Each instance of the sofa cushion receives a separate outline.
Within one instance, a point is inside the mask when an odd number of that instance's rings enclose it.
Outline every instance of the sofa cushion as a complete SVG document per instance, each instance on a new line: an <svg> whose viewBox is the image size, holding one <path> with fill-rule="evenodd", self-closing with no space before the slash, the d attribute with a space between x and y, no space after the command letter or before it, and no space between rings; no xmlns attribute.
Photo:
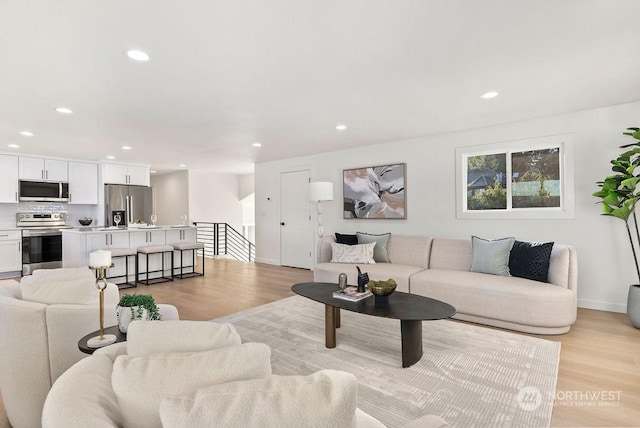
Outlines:
<svg viewBox="0 0 640 428"><path fill-rule="evenodd" d="M348 245L335 243L331 243L332 253L331 263L353 263L374 264L375 262L373 257L375 244L377 243L374 242L366 244Z"/></svg>
<svg viewBox="0 0 640 428"><path fill-rule="evenodd" d="M180 394L164 400L159 408L163 427L168 428L195 427L258 427L289 428L308 427L345 428L355 426L355 417L357 390L358 385L355 376L349 373L331 370L323 370L308 376L271 376L266 378L226 383L200 389L184 394Z"/></svg>
<svg viewBox="0 0 640 428"><path fill-rule="evenodd" d="M23 300L48 304L78 304L99 303L99 295L95 283L95 277L72 277L65 279L57 277L39 276L26 276L22 278L20 284ZM90 273L87 268L87 273Z"/></svg>
<svg viewBox="0 0 640 428"><path fill-rule="evenodd" d="M179 321L175 320L162 322L146 321L135 321L130 324L127 334L128 350L128 356L144 356L162 353L189 352L197 352L221 348L229 346L236 346L241 344L240 336L231 324L221 324L205 321Z"/></svg>
<svg viewBox="0 0 640 428"><path fill-rule="evenodd" d="M576 294L568 289L550 284L533 282L527 279L515 277L509 277L451 270L429 269L411 276L411 293L441 300L454 306L458 314L466 314L489 318L494 314L496 319L524 325L547 327L563 327L574 323L576 316Z"/></svg>
<svg viewBox="0 0 640 428"><path fill-rule="evenodd" d="M472 236L472 243L473 253L472 264L470 270L471 272L484 273L503 276L510 276L509 269L509 255L515 241L514 237L491 240L480 238L476 236Z"/></svg>
<svg viewBox="0 0 640 428"><path fill-rule="evenodd" d="M335 233L335 238L337 243L341 244L350 245L354 245L358 244L358 239L357 235L353 234L345 234Z"/></svg>
<svg viewBox="0 0 640 428"><path fill-rule="evenodd" d="M142 357L122 356L117 357L113 366L112 383L122 414L124 427L161 427L159 410L161 401L168 397L184 393L190 390L227 382L265 377L271 375L270 356L271 352L269 346L259 343L247 343L241 345L201 352L189 353L160 354Z"/></svg>
<svg viewBox="0 0 640 428"><path fill-rule="evenodd" d="M117 399L111 384L111 378L113 366L113 360L105 355L93 355L78 362L53 384L45 402L43 410L42 424L45 428L49 426L58 427L64 426L102 428L122 426L121 415ZM74 391L73 399L69 398L68 391Z"/></svg>
<svg viewBox="0 0 640 428"><path fill-rule="evenodd" d="M388 245L391 235L390 233L378 234L372 234L357 232L357 238L359 244L363 244L374 242L376 243L374 250L374 260L378 263L390 263L391 261L389 257L388 250Z"/></svg>
<svg viewBox="0 0 640 428"><path fill-rule="evenodd" d="M516 240L511 250L509 258L509 270L511 275L541 282L547 282L550 258L554 243L553 242L541 243L522 242Z"/></svg>
<svg viewBox="0 0 640 428"><path fill-rule="evenodd" d="M382 263L380 264L368 264L360 267L363 273L368 273L370 280L386 280L390 278L394 279L397 284L396 291L409 292L409 278L414 274L423 270L421 266L405 265L394 263ZM357 285L357 273L356 264L320 263L314 267L314 281L321 282L338 283L338 275L346 272L349 285Z"/></svg>

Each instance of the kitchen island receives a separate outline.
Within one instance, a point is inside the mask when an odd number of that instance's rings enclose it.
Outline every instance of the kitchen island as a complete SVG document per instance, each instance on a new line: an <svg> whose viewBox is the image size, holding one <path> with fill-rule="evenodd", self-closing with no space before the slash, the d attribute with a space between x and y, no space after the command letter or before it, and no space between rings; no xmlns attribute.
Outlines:
<svg viewBox="0 0 640 428"><path fill-rule="evenodd" d="M63 267L85 267L89 265L89 253L98 249L107 250L121 248L136 248L149 245L170 245L180 243L196 241L196 228L189 226L146 226L144 227L87 227L62 230ZM132 255L129 259L129 276L125 277L125 258L113 259L114 267L108 270L107 276L113 278L110 282L118 283L135 282L135 259ZM159 255L149 260L150 270L159 270L157 272L150 274L150 278L160 277L164 272L160 272L162 263ZM191 252L183 252L184 273L193 272L194 264ZM174 273L179 271L180 265L180 252L174 252ZM168 275L170 268L170 255L166 254L164 263L166 270L163 275ZM140 272L146 272L145 258L140 256Z"/></svg>

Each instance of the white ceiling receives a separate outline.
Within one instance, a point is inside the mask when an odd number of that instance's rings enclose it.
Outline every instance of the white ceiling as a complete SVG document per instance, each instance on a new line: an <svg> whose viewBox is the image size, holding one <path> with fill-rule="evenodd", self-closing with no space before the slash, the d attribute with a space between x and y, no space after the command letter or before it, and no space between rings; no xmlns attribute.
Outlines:
<svg viewBox="0 0 640 428"><path fill-rule="evenodd" d="M177 170L182 162L195 169L211 168L218 172L251 173L254 163L562 113L640 100L640 0L106 0L0 0L0 151L101 160L111 153L121 162L149 163L157 170ZM123 54L130 48L142 48L152 56L148 63L136 63ZM479 96L489 90L500 91L499 97L486 101ZM64 116L53 109L64 104L75 112ZM334 126L344 122L349 129L339 133ZM18 135L21 130L34 131L34 138ZM6 147L10 143L20 144L19 150ZM264 144L258 149L251 146L255 140ZM126 152L119 147L126 144L134 148Z"/></svg>

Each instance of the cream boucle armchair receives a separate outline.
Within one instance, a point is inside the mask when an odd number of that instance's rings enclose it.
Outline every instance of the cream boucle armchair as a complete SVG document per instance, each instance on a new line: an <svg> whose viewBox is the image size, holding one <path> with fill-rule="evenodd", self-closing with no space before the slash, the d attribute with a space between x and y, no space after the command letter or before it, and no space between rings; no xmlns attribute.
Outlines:
<svg viewBox="0 0 640 428"><path fill-rule="evenodd" d="M22 278L21 284L0 286L0 390L8 418L14 428L31 427L40 427L42 410L47 395L54 381L71 366L88 355L81 353L77 345L79 339L91 332L99 329L99 314L98 293L95 287L95 275L87 268L34 271L34 275ZM105 326L115 325L117 321L115 308L119 300L119 292L116 285L110 283L105 290ZM177 310L172 305L159 305L161 313L168 319L177 319Z"/></svg>

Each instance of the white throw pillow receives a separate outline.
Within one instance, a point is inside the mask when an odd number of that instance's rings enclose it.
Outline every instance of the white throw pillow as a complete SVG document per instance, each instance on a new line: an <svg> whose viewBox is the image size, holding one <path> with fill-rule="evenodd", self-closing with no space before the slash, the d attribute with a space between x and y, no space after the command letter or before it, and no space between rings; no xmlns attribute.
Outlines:
<svg viewBox="0 0 640 428"><path fill-rule="evenodd" d="M331 263L353 263L374 264L376 263L373 257L376 242L374 242L363 244L349 245L332 242L331 244L332 250L332 256Z"/></svg>
<svg viewBox="0 0 640 428"><path fill-rule="evenodd" d="M99 295L95 283L95 278L74 278L73 276L68 279L50 278L46 276L31 276L22 277L20 284L23 300L28 301L46 304L90 304L99 302Z"/></svg>
<svg viewBox="0 0 640 428"><path fill-rule="evenodd" d="M241 344L241 339L234 327L230 324L222 324L206 321L169 320L160 322L148 321L135 321L130 324L127 334L127 352L129 356L144 356L162 353L191 352L199 352L231 346L237 346Z"/></svg>
<svg viewBox="0 0 640 428"><path fill-rule="evenodd" d="M124 427L161 427L159 408L163 399L195 389L217 384L240 380L245 380L265 377L271 375L270 355L271 351L267 345L259 343L247 343L241 345L201 352L187 353L161 354L143 357L121 356L117 357L113 366L112 385L120 407Z"/></svg>
<svg viewBox="0 0 640 428"><path fill-rule="evenodd" d="M510 276L509 265L509 259L511 248L513 247L515 240L513 237L491 240L480 238L476 236L472 236L472 242L473 256L470 271L475 272L504 276Z"/></svg>
<svg viewBox="0 0 640 428"><path fill-rule="evenodd" d="M354 375L345 372L330 370L323 370L309 376L272 376L262 379L234 382L199 389L186 394L178 394L163 401L160 407L160 415L163 427L168 428L230 427L285 428L314 427L339 428L354 427L357 396L357 381Z"/></svg>

